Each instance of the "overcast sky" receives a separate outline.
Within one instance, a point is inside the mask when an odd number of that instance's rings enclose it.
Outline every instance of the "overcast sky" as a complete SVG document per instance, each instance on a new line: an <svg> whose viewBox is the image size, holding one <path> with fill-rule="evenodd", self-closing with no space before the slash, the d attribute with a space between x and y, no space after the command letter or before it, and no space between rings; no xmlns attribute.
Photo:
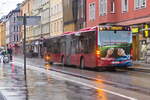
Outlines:
<svg viewBox="0 0 150 100"><path fill-rule="evenodd" d="M16 8L16 5L19 3L23 3L21 2L25 0L0 0L0 18L5 15L6 15L12 10Z"/></svg>

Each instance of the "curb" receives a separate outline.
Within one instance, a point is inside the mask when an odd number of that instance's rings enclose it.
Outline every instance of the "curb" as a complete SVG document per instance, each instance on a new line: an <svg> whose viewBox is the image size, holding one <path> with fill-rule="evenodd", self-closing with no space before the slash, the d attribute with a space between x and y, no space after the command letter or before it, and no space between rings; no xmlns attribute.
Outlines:
<svg viewBox="0 0 150 100"><path fill-rule="evenodd" d="M130 70L137 71L150 73L150 64L141 63L137 62L133 62L133 65L137 66L141 66L139 67L135 67L134 66L132 67L127 68Z"/></svg>

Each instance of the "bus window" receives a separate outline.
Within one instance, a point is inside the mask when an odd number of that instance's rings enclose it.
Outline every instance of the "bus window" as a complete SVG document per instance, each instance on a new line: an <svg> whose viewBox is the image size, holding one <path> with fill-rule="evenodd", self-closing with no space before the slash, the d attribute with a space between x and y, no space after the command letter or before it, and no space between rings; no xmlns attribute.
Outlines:
<svg viewBox="0 0 150 100"><path fill-rule="evenodd" d="M85 47L84 52L85 53L89 53L89 39L87 37L84 41L84 49Z"/></svg>
<svg viewBox="0 0 150 100"><path fill-rule="evenodd" d="M76 41L77 40L73 40L71 43L71 54L75 54L77 47L77 45L75 44L77 44Z"/></svg>
<svg viewBox="0 0 150 100"><path fill-rule="evenodd" d="M84 44L85 46L83 38L82 40L79 40L78 47L78 53L82 53L84 49Z"/></svg>
<svg viewBox="0 0 150 100"><path fill-rule="evenodd" d="M94 41L91 37L89 40L89 53L92 53L94 50L94 45L95 47Z"/></svg>
<svg viewBox="0 0 150 100"><path fill-rule="evenodd" d="M66 42L62 42L60 46L61 47L60 50L61 48L61 53L65 53L66 48L65 50L66 46Z"/></svg>

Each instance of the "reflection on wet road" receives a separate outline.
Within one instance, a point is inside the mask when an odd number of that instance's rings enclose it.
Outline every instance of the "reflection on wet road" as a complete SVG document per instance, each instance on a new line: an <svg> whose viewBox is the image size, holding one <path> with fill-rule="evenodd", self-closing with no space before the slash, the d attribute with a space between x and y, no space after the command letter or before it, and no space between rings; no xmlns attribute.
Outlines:
<svg viewBox="0 0 150 100"><path fill-rule="evenodd" d="M70 81L65 80L61 78L55 77L48 74L42 73L37 71L29 70L27 72L27 81L25 82L24 80L23 69L12 64L10 65L1 65L0 68L0 92L1 92L4 97L5 95L6 100L129 100L126 98L124 98L120 96L112 95L114 94L104 92L102 89L94 89L90 87L80 84L75 83ZM26 84L27 82L27 86L26 88ZM71 76L70 79L72 78Z"/></svg>

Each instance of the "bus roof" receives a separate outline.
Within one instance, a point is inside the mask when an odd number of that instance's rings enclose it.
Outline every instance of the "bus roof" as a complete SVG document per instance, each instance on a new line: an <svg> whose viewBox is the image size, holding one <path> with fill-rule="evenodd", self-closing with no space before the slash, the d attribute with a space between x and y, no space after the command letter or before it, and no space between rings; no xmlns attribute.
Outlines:
<svg viewBox="0 0 150 100"><path fill-rule="evenodd" d="M64 32L64 33L58 36L54 36L50 38L61 37L68 35L77 34L86 32L95 31L96 31L97 27L98 29L98 30L102 28L104 28L104 30L107 30L108 26L109 28L112 27L110 28L116 30L117 29L121 29L121 27L128 27L128 26L114 25L98 25L100 26L89 27L81 29L78 31L71 32L67 31L69 32Z"/></svg>
<svg viewBox="0 0 150 100"><path fill-rule="evenodd" d="M79 31L71 32L65 32L64 35L66 35L77 34L83 32L95 31L97 27L96 25L95 27L91 27L80 29Z"/></svg>

